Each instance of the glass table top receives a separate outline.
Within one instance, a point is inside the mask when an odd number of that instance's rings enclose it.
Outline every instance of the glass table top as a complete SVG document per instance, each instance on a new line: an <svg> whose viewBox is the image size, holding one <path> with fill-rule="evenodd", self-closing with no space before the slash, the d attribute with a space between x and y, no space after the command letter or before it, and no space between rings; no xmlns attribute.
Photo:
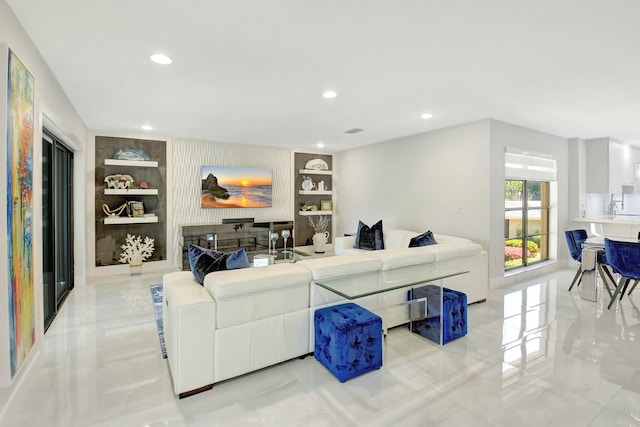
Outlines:
<svg viewBox="0 0 640 427"><path fill-rule="evenodd" d="M601 236L594 236L588 238L583 242L583 246L593 247L598 248L605 248L605 237ZM633 243L637 243L640 241L636 238L620 237L606 237L611 240L618 241Z"/></svg>
<svg viewBox="0 0 640 427"><path fill-rule="evenodd" d="M373 295L393 290L422 284L468 273L468 270L460 269L425 269L425 271L417 272L412 275L403 277L400 279L389 278L394 274L384 274L391 272L383 271L369 272L327 279L321 279L313 281L319 286L335 293L347 299L354 299L366 296Z"/></svg>
<svg viewBox="0 0 640 427"><path fill-rule="evenodd" d="M268 250L252 251L247 253L248 258L251 266L254 266L256 258L264 258L273 257L268 264L279 263L292 263L296 262L305 258L305 257L294 252L293 248L288 247L285 252L282 248L278 248L277 250L269 252Z"/></svg>

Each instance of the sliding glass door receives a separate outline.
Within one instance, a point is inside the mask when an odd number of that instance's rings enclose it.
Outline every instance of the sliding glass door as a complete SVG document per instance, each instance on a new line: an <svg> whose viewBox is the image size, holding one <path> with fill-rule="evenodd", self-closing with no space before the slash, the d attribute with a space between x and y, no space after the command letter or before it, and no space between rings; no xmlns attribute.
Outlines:
<svg viewBox="0 0 640 427"><path fill-rule="evenodd" d="M43 186L42 196L43 218L43 291L44 313L44 326L46 330L54 319L58 309L68 293L73 287L73 185L73 153L54 137L43 131L42 151L43 163Z"/></svg>

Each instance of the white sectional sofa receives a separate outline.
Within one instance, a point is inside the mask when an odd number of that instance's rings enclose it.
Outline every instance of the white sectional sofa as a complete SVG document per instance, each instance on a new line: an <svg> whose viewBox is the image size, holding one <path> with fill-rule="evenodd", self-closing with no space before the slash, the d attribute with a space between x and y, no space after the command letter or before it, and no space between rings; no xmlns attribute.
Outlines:
<svg viewBox="0 0 640 427"><path fill-rule="evenodd" d="M449 280L449 282L455 282L455 289L464 292L467 296L468 303L480 302L486 300L488 292L488 260L487 255L480 245L465 238L441 234L434 234L437 244L415 248L409 248L409 241L419 233L410 230L393 229L383 231L384 250L376 251L371 251L354 248L355 236L335 237L334 248L336 255L367 253L383 260L383 271L394 272L394 274L406 274L413 270L423 268L422 263L414 262L411 257L426 256L430 254L434 256L433 261L424 262L435 262L439 269L459 268L469 270L468 274Z"/></svg>
<svg viewBox="0 0 640 427"><path fill-rule="evenodd" d="M208 389L215 383L313 352L313 314L316 308L341 302L341 297L315 284L319 280L349 275L381 275L386 279L398 279L415 276L417 270L454 268L469 270L467 274L446 279L443 284L466 293L470 304L486 299L488 288L487 255L480 246L466 239L435 234L437 245L408 249L408 241L419 233L403 230L391 230L384 233L385 251L361 251L352 249L354 238L335 238L336 256L304 260L298 262L210 273L205 277L204 286L198 284L189 270L166 274L163 279L164 310L164 332L170 369L176 394L183 397ZM364 307L374 311L382 317L385 329L408 322L408 306L400 304L408 297L405 289L353 300Z"/></svg>

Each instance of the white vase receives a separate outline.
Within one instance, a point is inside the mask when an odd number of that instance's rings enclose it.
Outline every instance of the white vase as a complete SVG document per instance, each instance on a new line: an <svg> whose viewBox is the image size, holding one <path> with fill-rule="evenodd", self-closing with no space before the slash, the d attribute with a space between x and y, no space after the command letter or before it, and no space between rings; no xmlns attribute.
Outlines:
<svg viewBox="0 0 640 427"><path fill-rule="evenodd" d="M329 238L329 233L330 232L326 231L323 233L315 233L313 237L313 241L314 251L316 253L324 253L325 251L326 244Z"/></svg>

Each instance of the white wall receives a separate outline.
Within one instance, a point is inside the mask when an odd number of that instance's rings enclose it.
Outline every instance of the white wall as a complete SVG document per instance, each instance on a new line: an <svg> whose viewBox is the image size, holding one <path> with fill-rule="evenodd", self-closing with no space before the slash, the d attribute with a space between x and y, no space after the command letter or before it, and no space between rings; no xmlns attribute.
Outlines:
<svg viewBox="0 0 640 427"><path fill-rule="evenodd" d="M75 160L78 172L74 179L77 198L81 198L84 190L83 168L84 149L87 131L86 127L46 64L4 0L0 4L0 43L6 43L24 64L34 77L36 86L36 111L34 135L34 143L33 210L34 214L33 223L34 274L36 323L36 344L11 385L0 389L0 413L4 410L11 396L40 350L43 333L42 256L42 231L41 198L42 164L41 141L42 118L45 114L56 126L58 132L64 133L61 137L68 141L75 151ZM81 283L84 272L84 250L85 244L82 231L84 227L84 213L82 203L77 203L76 208L76 240L75 244L76 258L76 283ZM6 99L0 101L0 115L6 118ZM0 313L6 313L6 299L0 298ZM6 174L6 166L3 162L0 166L0 174ZM7 296L6 280L2 280L4 290L0 294ZM7 278L7 272L2 270L0 276ZM9 368L0 365L0 370ZM6 86L6 80L0 83ZM0 140L5 140L4 133ZM0 343L4 347L6 342Z"/></svg>
<svg viewBox="0 0 640 427"><path fill-rule="evenodd" d="M558 221L553 223L551 232L556 234L567 224L568 172L568 144L566 139L491 119L471 123L388 141L339 153L339 181L336 185L340 194L333 208L338 218L338 234L355 231L359 219L370 225L382 218L384 227L412 229L416 231L432 230L438 233L458 235L479 242L489 253L489 278L492 283L501 284L506 283L503 272L504 254L503 222L504 218L504 151L507 146L556 155L558 167L558 182L553 186L559 203L552 207L552 214L557 214ZM558 251L558 239L554 236L550 253L553 258L566 258L566 251Z"/></svg>
<svg viewBox="0 0 640 427"><path fill-rule="evenodd" d="M339 189L339 197L333 207L338 217L338 234L355 231L359 219L370 225L382 218L384 228L402 228L424 231L430 229L437 233L450 234L467 237L487 247L489 240L489 181L490 175L489 160L490 123L488 119L476 122L392 140L339 153L339 181L333 185Z"/></svg>

